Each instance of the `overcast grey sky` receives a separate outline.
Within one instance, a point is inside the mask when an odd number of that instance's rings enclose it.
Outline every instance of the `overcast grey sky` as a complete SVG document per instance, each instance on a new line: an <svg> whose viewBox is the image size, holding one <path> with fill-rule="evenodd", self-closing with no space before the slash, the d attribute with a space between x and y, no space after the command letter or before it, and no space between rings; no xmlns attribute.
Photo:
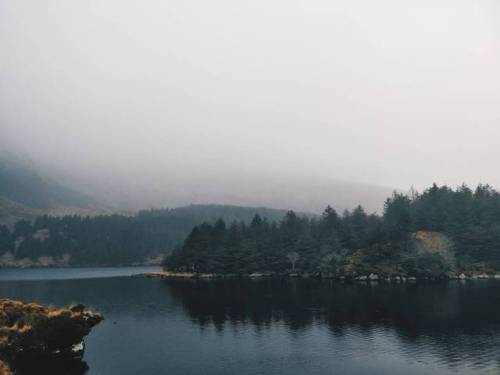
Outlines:
<svg viewBox="0 0 500 375"><path fill-rule="evenodd" d="M194 190L204 181L223 181L244 176L245 182L271 177L307 181L341 180L401 188L428 186L433 182L452 184L488 182L500 188L500 2L496 0L321 0L170 0L127 1L121 0L77 1L0 0L0 135L3 146L59 168L73 170L93 181L126 183L132 175L134 185L163 190L173 186L179 191Z"/></svg>

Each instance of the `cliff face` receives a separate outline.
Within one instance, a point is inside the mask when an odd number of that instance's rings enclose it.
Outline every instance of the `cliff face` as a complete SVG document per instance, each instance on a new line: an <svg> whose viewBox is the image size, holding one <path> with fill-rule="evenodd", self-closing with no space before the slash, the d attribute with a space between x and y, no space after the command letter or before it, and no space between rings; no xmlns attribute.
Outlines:
<svg viewBox="0 0 500 375"><path fill-rule="evenodd" d="M454 243L448 236L440 232L426 231L418 231L412 234L411 239L412 250L418 255L435 254L440 255L444 260L452 272L456 269L456 260L454 250Z"/></svg>
<svg viewBox="0 0 500 375"><path fill-rule="evenodd" d="M373 251L359 250L347 256L343 269L344 274L370 275L371 273L381 275L393 275L418 276L439 277L448 273L451 275L457 273L457 262L455 256L453 241L446 235L440 232L426 231L418 231L410 234L408 243L406 249L399 249L397 254L373 257Z"/></svg>
<svg viewBox="0 0 500 375"><path fill-rule="evenodd" d="M5 299L1 299L0 304L0 354L8 358L16 360L20 358L63 357L81 357L83 353L83 337L89 334L92 328L103 319L100 314L87 310L81 305L76 305L66 308L57 308L47 307L34 303L26 303Z"/></svg>

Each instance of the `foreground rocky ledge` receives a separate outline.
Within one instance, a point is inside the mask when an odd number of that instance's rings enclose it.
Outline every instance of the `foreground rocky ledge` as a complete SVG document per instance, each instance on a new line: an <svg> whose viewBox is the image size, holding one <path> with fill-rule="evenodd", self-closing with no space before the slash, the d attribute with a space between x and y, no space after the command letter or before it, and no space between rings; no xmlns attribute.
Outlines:
<svg viewBox="0 0 500 375"><path fill-rule="evenodd" d="M11 374L10 370L4 362L0 361L0 375L9 375Z"/></svg>
<svg viewBox="0 0 500 375"><path fill-rule="evenodd" d="M0 356L10 362L26 361L49 358L74 359L82 357L84 349L83 340L84 336L88 335L93 327L104 319L100 314L88 310L82 305L75 305L65 308L56 308L43 306L35 303L27 303L6 299L0 299Z"/></svg>

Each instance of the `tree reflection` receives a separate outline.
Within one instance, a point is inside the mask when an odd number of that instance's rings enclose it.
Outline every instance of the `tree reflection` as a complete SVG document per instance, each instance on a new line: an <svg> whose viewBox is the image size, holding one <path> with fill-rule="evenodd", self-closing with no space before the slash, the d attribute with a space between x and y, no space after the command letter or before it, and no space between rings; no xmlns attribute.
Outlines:
<svg viewBox="0 0 500 375"><path fill-rule="evenodd" d="M480 365L485 362L495 361L500 348L500 317L497 312L500 307L500 284L494 281L409 284L342 284L330 281L308 280L213 280L209 281L169 280L165 282L172 295L180 302L191 319L203 328L211 325L221 332L228 326L251 325L260 333L276 323L284 324L291 333L297 333L317 324L327 329L335 336L341 336L355 329L368 335L379 329L395 331L403 349L417 352L423 348L435 352L451 365L465 358Z"/></svg>
<svg viewBox="0 0 500 375"><path fill-rule="evenodd" d="M31 360L22 359L24 360L8 361L10 367L16 375L36 375L42 374L61 375L84 375L89 369L89 368L86 362L80 359L59 359Z"/></svg>

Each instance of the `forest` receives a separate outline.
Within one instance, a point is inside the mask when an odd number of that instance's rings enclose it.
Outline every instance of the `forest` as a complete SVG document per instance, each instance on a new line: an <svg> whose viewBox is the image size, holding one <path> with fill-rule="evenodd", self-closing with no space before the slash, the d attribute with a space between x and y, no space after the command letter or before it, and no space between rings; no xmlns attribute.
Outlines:
<svg viewBox="0 0 500 375"><path fill-rule="evenodd" d="M227 223L221 219L212 224L206 223L196 226L183 243L163 262L166 270L221 274L282 273L307 273L313 275L337 275L347 273L370 273L420 275L436 276L450 272L493 272L500 269L500 194L489 185L480 185L473 190L464 185L455 189L435 184L421 193L413 191L407 194L395 193L385 201L383 215L368 214L361 206L339 214L329 205L320 217L308 217L289 211L281 222L270 222L256 214L250 223L235 222ZM418 231L435 232L449 238L452 245L448 248L452 260L436 252L419 253L415 249L415 235Z"/></svg>
<svg viewBox="0 0 500 375"><path fill-rule="evenodd" d="M104 215L92 217L82 217L75 215L59 217L39 216L33 221L20 220L11 228L0 225L0 257L36 260L45 257L62 260L61 265L93 266L138 264L164 258L164 265L168 270L223 274L280 273L306 273L316 275L375 272L381 274L440 274L465 271L492 272L500 269L500 194L489 185L481 185L473 189L463 185L455 189L434 185L421 193L413 191L407 194L396 192L386 200L382 214L368 213L360 206L340 213L328 206L321 215L307 215L290 211L231 206L207 205L196 205L173 209L144 210L134 215ZM439 233L450 239L450 246L445 253L420 253L415 250L415 234L420 231Z"/></svg>
<svg viewBox="0 0 500 375"><path fill-rule="evenodd" d="M171 209L154 209L141 211L135 215L103 215L92 217L84 217L73 215L60 217L44 215L37 217L34 221L20 220L11 228L0 224L0 256L8 254L13 259L26 259L35 261L41 257L49 257L60 260L60 265L89 266L107 266L139 264L154 258L161 258L183 241L195 225L205 222L214 222L221 217L227 220L236 220L248 223L257 212L270 220L280 220L286 212L282 210L222 205L192 205Z"/></svg>

